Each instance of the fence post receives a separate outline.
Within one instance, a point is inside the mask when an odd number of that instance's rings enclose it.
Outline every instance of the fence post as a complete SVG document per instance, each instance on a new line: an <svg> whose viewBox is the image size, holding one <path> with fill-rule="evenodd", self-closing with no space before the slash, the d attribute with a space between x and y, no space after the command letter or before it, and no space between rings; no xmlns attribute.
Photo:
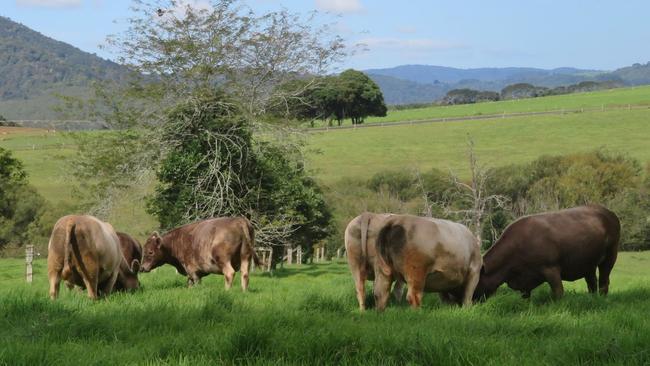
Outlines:
<svg viewBox="0 0 650 366"><path fill-rule="evenodd" d="M269 255L267 263L267 272L270 272L271 270L271 265L273 254L273 247L270 247L269 250Z"/></svg>
<svg viewBox="0 0 650 366"><path fill-rule="evenodd" d="M297 251L297 264L302 264L302 247L300 246L298 246Z"/></svg>
<svg viewBox="0 0 650 366"><path fill-rule="evenodd" d="M292 264L293 254L293 249L289 247L287 249L287 264L290 265Z"/></svg>
<svg viewBox="0 0 650 366"><path fill-rule="evenodd" d="M33 277L33 265L34 249L34 245L30 244L26 246L25 252L26 254L26 280L28 283L32 283Z"/></svg>
<svg viewBox="0 0 650 366"><path fill-rule="evenodd" d="M338 247L336 254L337 259L341 258L341 250L343 249L339 248Z"/></svg>

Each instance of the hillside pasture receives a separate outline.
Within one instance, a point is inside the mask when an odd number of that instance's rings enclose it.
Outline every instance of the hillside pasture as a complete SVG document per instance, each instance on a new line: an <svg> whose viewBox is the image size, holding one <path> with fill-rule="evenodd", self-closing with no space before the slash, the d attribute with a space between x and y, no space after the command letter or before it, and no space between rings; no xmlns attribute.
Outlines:
<svg viewBox="0 0 650 366"><path fill-rule="evenodd" d="M434 168L453 172L463 178L469 175L467 156L467 139L470 135L475 142L475 152L481 163L493 167L509 164L529 162L543 154L554 155L589 151L600 148L626 153L644 163L650 159L648 119L650 121L650 109L582 113L569 113L562 115L525 116L490 120L445 122L411 125L389 126L351 130L335 130L313 133L310 137L310 166L321 180L327 183L346 177L369 178L372 174L383 170L416 168L422 170Z"/></svg>
<svg viewBox="0 0 650 366"><path fill-rule="evenodd" d="M620 88L591 92L542 97L471 104L444 106L434 106L399 110L395 109L389 109L386 117L368 117L364 123L397 122L468 116L505 114L552 111L574 110L624 109L630 106L650 106L650 86L638 86L640 87ZM315 127L327 125L322 121L317 121ZM345 120L344 125L351 125L351 120Z"/></svg>
<svg viewBox="0 0 650 366"><path fill-rule="evenodd" d="M566 297L552 302L547 284L535 290L530 302L504 287L492 298L469 309L441 304L435 294L425 295L423 307L415 311L404 305L391 304L385 313L377 313L372 309L362 314L357 308L352 278L343 262L291 266L277 271L273 274L254 272L249 293L240 293L238 279L230 293L223 290L223 276L207 276L199 287L185 288L185 279L168 266L140 276L143 288L135 293L119 293L93 303L82 291L62 289L62 296L55 302L49 301L45 260L36 260L34 284L24 283L22 260L0 259L0 359L0 364L15 365L51 364L64 365L133 364L137 365L158 364L204 365L213 364L372 364L393 365L416 364L568 365L585 364L647 364L650 360L649 344L650 308L650 252L621 253L612 275L611 293L606 298L588 294L584 280L566 284Z"/></svg>

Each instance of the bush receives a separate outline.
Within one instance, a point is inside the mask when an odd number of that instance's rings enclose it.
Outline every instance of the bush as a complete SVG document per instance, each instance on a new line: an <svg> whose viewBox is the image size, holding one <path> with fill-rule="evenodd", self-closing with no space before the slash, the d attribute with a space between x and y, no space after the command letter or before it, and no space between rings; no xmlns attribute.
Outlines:
<svg viewBox="0 0 650 366"><path fill-rule="evenodd" d="M42 235L45 229L40 221L45 208L45 201L27 181L27 176L21 162L12 157L11 151L0 148L0 249L10 244L17 245L25 244L36 236Z"/></svg>

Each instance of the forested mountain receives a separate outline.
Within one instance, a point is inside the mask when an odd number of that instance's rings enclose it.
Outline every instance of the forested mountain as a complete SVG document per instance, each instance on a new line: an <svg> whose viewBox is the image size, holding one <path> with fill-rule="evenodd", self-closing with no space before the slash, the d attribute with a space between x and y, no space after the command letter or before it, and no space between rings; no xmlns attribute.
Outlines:
<svg viewBox="0 0 650 366"><path fill-rule="evenodd" d="M42 106L43 101L54 104L54 98L49 97L52 92L73 90L74 93L82 93L82 89L88 86L92 80L105 79L118 80L126 75L126 69L115 63L78 49L68 44L47 37L21 24L0 16L0 114L10 118L46 118L45 113L49 113L49 106ZM30 100L39 100L39 106L33 110L27 107Z"/></svg>

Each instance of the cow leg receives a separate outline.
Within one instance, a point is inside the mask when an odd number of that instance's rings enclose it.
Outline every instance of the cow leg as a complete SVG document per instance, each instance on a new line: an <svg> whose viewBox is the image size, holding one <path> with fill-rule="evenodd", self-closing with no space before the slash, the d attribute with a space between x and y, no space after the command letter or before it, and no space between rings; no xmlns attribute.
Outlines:
<svg viewBox="0 0 650 366"><path fill-rule="evenodd" d="M387 304L390 293L390 288L392 281L390 277L381 272L381 270L375 270L375 279L373 287L373 291L375 299L375 306L378 311L383 311Z"/></svg>
<svg viewBox="0 0 650 366"><path fill-rule="evenodd" d="M585 277L585 278L588 288L589 293L596 293L598 286L597 288L597 283L596 268L592 268L594 269L588 273Z"/></svg>
<svg viewBox="0 0 650 366"><path fill-rule="evenodd" d="M98 297L98 272L96 268L94 271L88 271L87 276L83 275L82 276L83 281L86 287L87 292L89 299L96 300Z"/></svg>
<svg viewBox="0 0 650 366"><path fill-rule="evenodd" d="M223 275L224 273L225 283L225 287L226 291L231 289L235 273L235 271L230 262L231 261L227 261L224 265L222 269Z"/></svg>
<svg viewBox="0 0 650 366"><path fill-rule="evenodd" d="M365 300L365 283L367 275L366 274L365 269L359 268L353 271L353 277L355 284L356 295L358 302L360 310L363 311L366 309Z"/></svg>
<svg viewBox="0 0 650 366"><path fill-rule="evenodd" d="M463 298L462 305L465 306L472 306L472 300L474 292L479 281L480 273L480 266L478 269L470 271L465 285Z"/></svg>
<svg viewBox="0 0 650 366"><path fill-rule="evenodd" d="M411 279L408 283L407 297L407 301L408 301L412 308L417 308L421 306L423 295L424 285L424 281L419 279Z"/></svg>
<svg viewBox="0 0 650 366"><path fill-rule="evenodd" d="M398 303L401 303L403 299L405 290L405 283L402 279L397 279L395 283L393 290L393 295L395 299Z"/></svg>
<svg viewBox="0 0 650 366"><path fill-rule="evenodd" d="M529 299L531 296L531 291L522 291L522 298L525 299Z"/></svg>
<svg viewBox="0 0 650 366"><path fill-rule="evenodd" d="M615 263L617 256L617 252L609 254L602 263L598 266L599 274L598 283L599 281L599 293L602 295L607 295L608 291L609 283L609 277L612 269Z"/></svg>
<svg viewBox="0 0 650 366"><path fill-rule="evenodd" d="M563 287L561 276L559 268L553 267L551 268L547 268L543 270L543 273L547 282L550 284L553 298L557 300L562 297L564 292Z"/></svg>
<svg viewBox="0 0 650 366"><path fill-rule="evenodd" d="M249 282L249 278L250 258L246 257L241 259L240 269L241 275L241 283L242 291L246 293L248 286Z"/></svg>
<svg viewBox="0 0 650 366"><path fill-rule="evenodd" d="M61 274L60 272L55 270L50 270L52 271L48 271L49 285L50 283L49 295L52 300L56 300L58 296L61 278Z"/></svg>
<svg viewBox="0 0 650 366"><path fill-rule="evenodd" d="M117 270L106 283L103 287L102 290L103 296L107 296L112 292L118 277L119 273Z"/></svg>

